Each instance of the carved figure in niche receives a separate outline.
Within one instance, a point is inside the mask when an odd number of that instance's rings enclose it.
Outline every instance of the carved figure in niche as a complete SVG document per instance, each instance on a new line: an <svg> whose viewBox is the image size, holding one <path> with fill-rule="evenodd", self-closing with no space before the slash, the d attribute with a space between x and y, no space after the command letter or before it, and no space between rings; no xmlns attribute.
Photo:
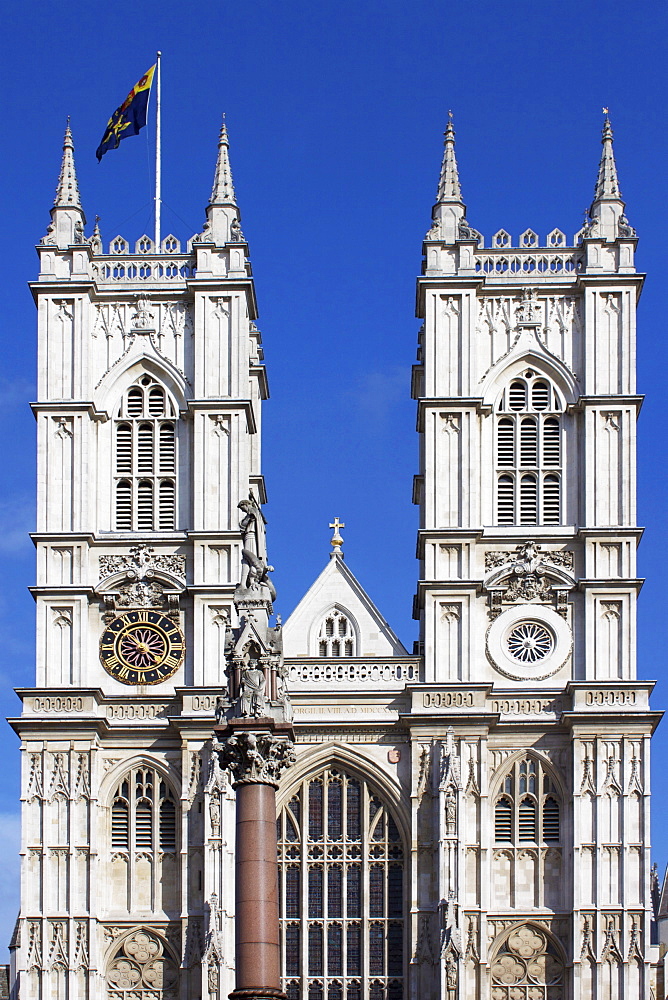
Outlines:
<svg viewBox="0 0 668 1000"><path fill-rule="evenodd" d="M238 506L244 513L240 526L243 536L242 558L245 565L245 573L242 578L241 587L247 590L267 587L272 601L276 596L276 591L268 576L269 572L273 571L273 566L268 565L266 545L266 520L252 493L248 499L239 502Z"/></svg>
<svg viewBox="0 0 668 1000"><path fill-rule="evenodd" d="M446 831L448 836L453 836L456 831L457 804L455 789L451 786L446 790L445 797Z"/></svg>
<svg viewBox="0 0 668 1000"><path fill-rule="evenodd" d="M266 704L265 693L266 678L264 672L259 665L257 660L253 658L249 661L249 665L243 670L241 680L241 716L264 717Z"/></svg>
<svg viewBox="0 0 668 1000"><path fill-rule="evenodd" d="M211 826L211 832L213 837L217 837L220 835L221 813L221 809L219 799L217 794L213 794L211 798L209 807Z"/></svg>
<svg viewBox="0 0 668 1000"><path fill-rule="evenodd" d="M217 996L219 987L219 972L217 964L213 961L208 964L208 991L211 996Z"/></svg>
<svg viewBox="0 0 668 1000"><path fill-rule="evenodd" d="M284 722L292 722L293 718L293 708L287 685L288 670L282 660L277 669L277 699L283 705Z"/></svg>
<svg viewBox="0 0 668 1000"><path fill-rule="evenodd" d="M84 227L81 220L77 220L74 227L74 243L79 246L85 242Z"/></svg>
<svg viewBox="0 0 668 1000"><path fill-rule="evenodd" d="M216 725L222 725L225 717L225 709L226 707L224 698L222 696L218 696L216 700L215 711L215 715Z"/></svg>
<svg viewBox="0 0 668 1000"><path fill-rule="evenodd" d="M244 242L244 236L240 226L239 220L235 218L232 221L230 227L230 242Z"/></svg>
<svg viewBox="0 0 668 1000"><path fill-rule="evenodd" d="M458 974L457 963L453 954L450 951L446 956L445 964L447 992L448 1000L455 1000L458 980Z"/></svg>

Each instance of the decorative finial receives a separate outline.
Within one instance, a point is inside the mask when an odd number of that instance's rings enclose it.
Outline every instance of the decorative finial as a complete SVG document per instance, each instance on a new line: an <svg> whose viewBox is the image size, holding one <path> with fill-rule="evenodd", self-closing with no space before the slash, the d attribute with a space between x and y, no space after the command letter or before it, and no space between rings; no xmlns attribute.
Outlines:
<svg viewBox="0 0 668 1000"><path fill-rule="evenodd" d="M448 117L451 122L452 122L453 118L453 114L452 110L448 110Z"/></svg>
<svg viewBox="0 0 668 1000"><path fill-rule="evenodd" d="M223 113L219 136L218 147L218 153L213 186L209 205L216 205L225 204L236 205L235 195L229 159L229 141L225 117Z"/></svg>
<svg viewBox="0 0 668 1000"><path fill-rule="evenodd" d="M345 527L345 523L341 522L337 515L332 523L328 524L330 528L334 529L334 533L331 540L332 550L330 554L330 558L335 557L339 557L343 558L343 553L342 549L343 545L343 539L340 533L340 529Z"/></svg>
<svg viewBox="0 0 668 1000"><path fill-rule="evenodd" d="M607 117L609 116L609 108L607 107L603 107L602 109L602 113Z"/></svg>
<svg viewBox="0 0 668 1000"><path fill-rule="evenodd" d="M455 133L453 125L453 112L448 110L448 119L444 135L444 150L436 202L442 203L447 202L462 203L462 198L455 152Z"/></svg>

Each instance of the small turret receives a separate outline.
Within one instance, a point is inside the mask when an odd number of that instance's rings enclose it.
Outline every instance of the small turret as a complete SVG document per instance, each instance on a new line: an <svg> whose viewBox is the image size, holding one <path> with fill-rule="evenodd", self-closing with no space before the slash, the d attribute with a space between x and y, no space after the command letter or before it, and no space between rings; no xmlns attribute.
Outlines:
<svg viewBox="0 0 668 1000"><path fill-rule="evenodd" d="M221 245L230 242L244 242L240 226L240 215L236 200L229 157L229 140L224 115L218 142L218 152L213 185L210 200L206 210L207 222L201 240Z"/></svg>
<svg viewBox="0 0 668 1000"><path fill-rule="evenodd" d="M47 235L42 242L54 244L63 249L74 244L84 243L84 228L86 221L80 198L74 159L74 146L68 117L64 138L62 161L53 208L51 210L51 222Z"/></svg>
<svg viewBox="0 0 668 1000"><path fill-rule="evenodd" d="M626 236L635 235L628 223L624 214L624 204L619 186L613 148L613 133L607 108L604 108L605 119L602 131L602 144L603 148L593 200L589 212L591 222L588 235L609 241L617 239L619 235Z"/></svg>
<svg viewBox="0 0 668 1000"><path fill-rule="evenodd" d="M444 149L437 195L437 201L433 209L432 214L436 238L440 238L447 243L454 243L460 236L460 224L465 221L466 208L463 202L455 153L455 133L452 121L452 112L448 112L449 118L444 135Z"/></svg>

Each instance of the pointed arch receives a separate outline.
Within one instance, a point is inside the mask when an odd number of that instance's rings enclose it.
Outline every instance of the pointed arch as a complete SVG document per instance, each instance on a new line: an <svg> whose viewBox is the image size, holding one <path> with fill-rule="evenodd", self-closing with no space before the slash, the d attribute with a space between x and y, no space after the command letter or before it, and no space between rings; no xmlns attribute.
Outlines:
<svg viewBox="0 0 668 1000"><path fill-rule="evenodd" d="M403 996L407 967L406 936L408 873L408 830L397 804L398 792L376 766L353 755L348 748L332 744L305 754L288 787L281 789L278 823L279 878L282 936L283 987L289 998L322 996L333 997L330 987L334 984L342 996L385 996ZM382 788L395 792L390 798Z"/></svg>
<svg viewBox="0 0 668 1000"><path fill-rule="evenodd" d="M183 373L166 358L160 355L143 352L139 354L125 355L111 368L107 371L96 387L94 393L94 401L99 409L111 414L125 391L144 374L148 374L164 385L174 400L177 414L186 407L188 392L187 381Z"/></svg>
<svg viewBox="0 0 668 1000"><path fill-rule="evenodd" d="M311 656L336 657L352 657L361 655L360 642L360 630L356 617L342 604L334 602L327 606L314 617L310 630L309 643L309 651Z"/></svg>
<svg viewBox="0 0 668 1000"><path fill-rule="evenodd" d="M499 768L490 785L490 795L492 799L501 792L504 779L512 770L515 763L525 758L533 758L538 762L542 770L547 773L551 780L556 786L561 799L568 794L562 777L546 755L532 748L522 748L510 754Z"/></svg>
<svg viewBox="0 0 668 1000"><path fill-rule="evenodd" d="M557 388L562 393L566 407L574 404L580 395L577 377L557 356L548 351L532 332L523 331L518 337L510 351L491 366L480 381L484 406L494 406L504 387L525 370L529 368L553 381Z"/></svg>

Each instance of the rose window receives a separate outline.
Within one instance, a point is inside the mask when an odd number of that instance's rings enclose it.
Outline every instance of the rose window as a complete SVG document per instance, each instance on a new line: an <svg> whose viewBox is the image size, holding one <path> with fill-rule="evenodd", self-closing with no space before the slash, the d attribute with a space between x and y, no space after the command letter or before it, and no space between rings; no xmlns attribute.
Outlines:
<svg viewBox="0 0 668 1000"><path fill-rule="evenodd" d="M514 931L507 940L492 965L492 1000L560 1000L564 997L563 984L563 964L544 934L531 927L523 926Z"/></svg>
<svg viewBox="0 0 668 1000"><path fill-rule="evenodd" d="M552 635L546 627L538 622L531 621L518 623L510 632L507 639L508 651L513 658L523 663L534 663L544 658L551 653L554 647L554 640Z"/></svg>

